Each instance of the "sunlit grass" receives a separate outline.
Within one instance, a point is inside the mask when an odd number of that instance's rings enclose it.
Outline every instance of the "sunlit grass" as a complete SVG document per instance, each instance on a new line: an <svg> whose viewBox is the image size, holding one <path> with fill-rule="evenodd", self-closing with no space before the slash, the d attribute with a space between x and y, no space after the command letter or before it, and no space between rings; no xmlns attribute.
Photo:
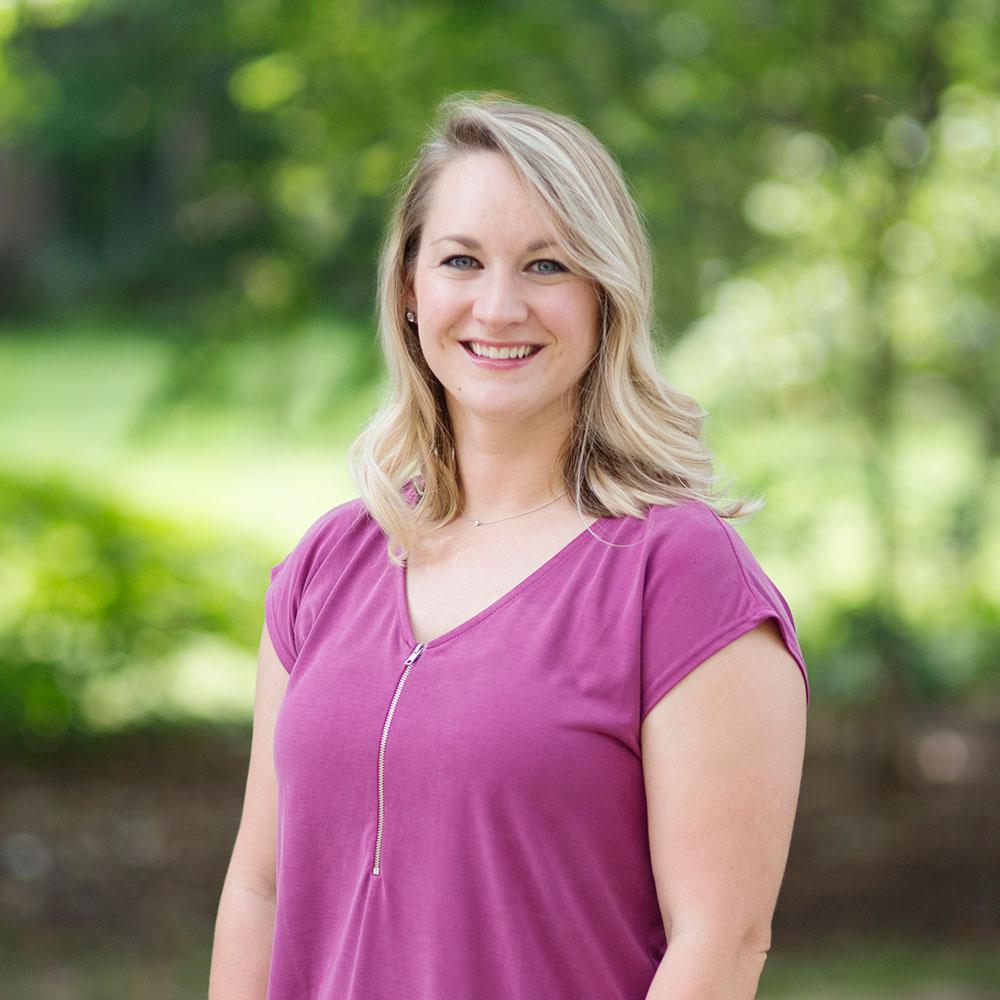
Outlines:
<svg viewBox="0 0 1000 1000"><path fill-rule="evenodd" d="M205 401L179 406L136 441L127 436L131 425L166 370L169 354L164 342L115 330L51 331L23 337L0 329L0 465L17 471L55 475L73 485L145 511L220 530L248 531L282 546L321 512L354 494L345 463L346 445L360 429L374 401L371 387L351 391L342 378L357 362L357 350L340 329L315 321L270 344L262 340L241 347L226 364L225 380L238 402L219 407ZM287 405L285 426L276 426L265 407L253 402L264 395L269 380L290 380L294 387ZM310 422L310 414L333 408L323 394L334 393L338 422Z"/></svg>

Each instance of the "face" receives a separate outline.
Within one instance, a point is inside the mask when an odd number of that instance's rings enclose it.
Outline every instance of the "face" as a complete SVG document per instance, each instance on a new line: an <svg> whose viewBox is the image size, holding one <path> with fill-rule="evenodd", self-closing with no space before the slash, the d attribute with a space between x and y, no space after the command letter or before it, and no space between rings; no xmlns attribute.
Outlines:
<svg viewBox="0 0 1000 1000"><path fill-rule="evenodd" d="M443 386L454 428L469 420L497 422L524 430L541 426L557 415L570 421L575 410L576 388L597 346L599 311L595 285L589 278L572 272L548 222L532 206L523 185L504 156L493 152L473 153L447 165L435 184L406 305L416 314L421 348L428 365ZM523 360L477 358L470 343L501 348L532 344L535 353Z"/></svg>

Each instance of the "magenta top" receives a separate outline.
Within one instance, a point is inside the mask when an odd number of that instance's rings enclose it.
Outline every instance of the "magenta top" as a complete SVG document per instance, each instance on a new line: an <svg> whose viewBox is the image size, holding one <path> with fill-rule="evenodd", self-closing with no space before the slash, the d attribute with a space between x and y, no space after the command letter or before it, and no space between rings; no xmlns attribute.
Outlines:
<svg viewBox="0 0 1000 1000"><path fill-rule="evenodd" d="M278 785L277 897L268 1000L518 1000L643 999L667 946L650 862L640 740L641 721L656 703L706 658L765 619L773 617L810 690L790 608L735 529L701 501L652 508L647 519L602 517L492 605L425 645L413 641L405 592L405 569L388 562L386 535L357 498L319 516L286 558L272 568L265 600L266 625L278 656L290 675L273 736Z"/></svg>

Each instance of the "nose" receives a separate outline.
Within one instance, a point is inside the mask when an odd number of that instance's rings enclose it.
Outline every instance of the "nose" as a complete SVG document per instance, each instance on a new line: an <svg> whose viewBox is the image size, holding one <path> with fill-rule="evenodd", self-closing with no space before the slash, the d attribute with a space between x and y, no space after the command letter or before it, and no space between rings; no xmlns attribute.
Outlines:
<svg viewBox="0 0 1000 1000"><path fill-rule="evenodd" d="M495 268L492 273L485 275L477 290L472 312L473 318L484 326L493 329L501 328L526 321L528 313L527 305L518 284L518 279L501 268Z"/></svg>

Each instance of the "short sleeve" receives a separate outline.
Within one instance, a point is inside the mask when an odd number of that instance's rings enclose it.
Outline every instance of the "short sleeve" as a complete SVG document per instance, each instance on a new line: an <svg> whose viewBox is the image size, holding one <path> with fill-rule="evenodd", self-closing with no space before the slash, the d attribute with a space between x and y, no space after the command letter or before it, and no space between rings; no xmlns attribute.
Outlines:
<svg viewBox="0 0 1000 1000"><path fill-rule="evenodd" d="M298 590L293 579L294 575L294 551L270 569L270 582L265 593L265 621L272 645L279 660L290 674L296 658L294 632L295 613L299 598Z"/></svg>
<svg viewBox="0 0 1000 1000"><path fill-rule="evenodd" d="M309 625L300 613L307 587L322 559L334 539L337 524L343 520L341 514L351 502L329 510L313 522L290 552L270 569L270 581L264 596L264 613L267 630L277 657L287 671L291 674Z"/></svg>
<svg viewBox="0 0 1000 1000"><path fill-rule="evenodd" d="M662 520L662 529L654 532L654 548L649 557L644 595L641 682L641 719L645 717L655 704L687 675L716 652L767 619L775 619L787 649L802 674L807 706L810 699L808 675L789 606L736 529L699 500L669 510Z"/></svg>

